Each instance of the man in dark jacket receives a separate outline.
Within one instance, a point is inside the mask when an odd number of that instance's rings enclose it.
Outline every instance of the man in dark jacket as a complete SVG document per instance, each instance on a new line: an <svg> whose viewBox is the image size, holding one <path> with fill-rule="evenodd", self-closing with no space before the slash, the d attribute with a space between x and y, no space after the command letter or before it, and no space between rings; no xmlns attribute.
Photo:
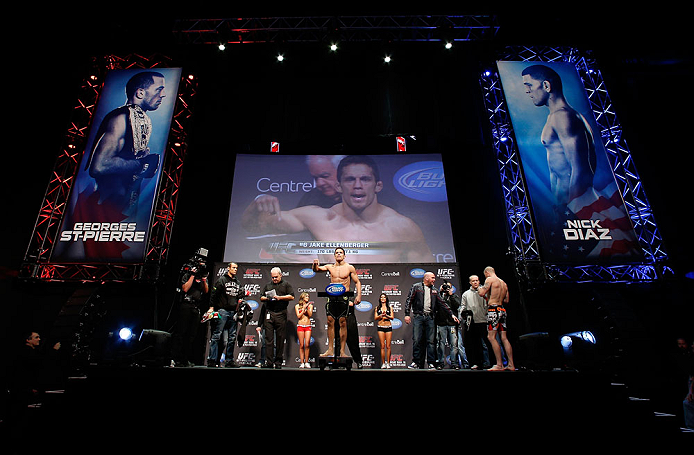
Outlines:
<svg viewBox="0 0 694 455"><path fill-rule="evenodd" d="M271 282L266 284L262 290L260 299L265 306L265 314L259 322L259 325L262 324L265 331L265 338L266 354L268 366L273 365L277 370L282 368L284 349L284 344L286 336L287 312L288 303L294 299L294 295L293 286L283 279L282 270L278 267L271 268Z"/></svg>
<svg viewBox="0 0 694 455"><path fill-rule="evenodd" d="M458 320L452 317L459 314L459 310L460 302L458 298L452 291L452 286L450 282L445 282L440 289L439 295L442 301L435 316L437 331L437 369L443 369L446 363L445 347L448 343L450 350L449 356L451 368L456 369L460 369L460 365L459 358L465 365L465 353L460 351L460 344L458 338ZM447 311L444 307L449 307Z"/></svg>
<svg viewBox="0 0 694 455"><path fill-rule="evenodd" d="M421 346L422 340L426 341L426 359L429 369L435 368L436 357L435 352L436 325L435 318L436 313L439 308L446 313L457 323L458 319L440 297L438 290L434 287L435 275L431 272L425 272L422 281L414 284L409 291L405 304L405 322L409 324L413 323L413 361L408 368L415 369L424 367L424 358Z"/></svg>
<svg viewBox="0 0 694 455"><path fill-rule="evenodd" d="M234 357L234 347L236 338L237 326L235 315L238 309L239 301L244 298L244 293L240 283L236 276L238 268L237 263L230 263L227 272L216 281L211 292L209 313L217 312L220 317L211 319L212 323L212 333L210 341L210 347L207 362L207 367L214 367L219 366L221 355L219 351L219 341L226 334L225 367L237 367Z"/></svg>

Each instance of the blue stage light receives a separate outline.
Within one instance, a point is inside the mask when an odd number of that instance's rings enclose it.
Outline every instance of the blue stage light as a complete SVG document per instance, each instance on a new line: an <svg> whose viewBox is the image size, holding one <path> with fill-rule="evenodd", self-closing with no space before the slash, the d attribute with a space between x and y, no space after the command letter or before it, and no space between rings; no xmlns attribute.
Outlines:
<svg viewBox="0 0 694 455"><path fill-rule="evenodd" d="M582 331L581 333L581 337L583 340L588 342L592 344L596 344L596 339L592 332L588 331Z"/></svg>
<svg viewBox="0 0 694 455"><path fill-rule="evenodd" d="M120 338L125 341L130 340L133 336L132 330L128 327L124 327L120 329L118 333Z"/></svg>
<svg viewBox="0 0 694 455"><path fill-rule="evenodd" d="M563 335L560 340L561 343L564 348L567 349L571 348L573 344L573 339L576 338L584 341L591 344L595 345L597 341L593 333L589 331L578 331Z"/></svg>

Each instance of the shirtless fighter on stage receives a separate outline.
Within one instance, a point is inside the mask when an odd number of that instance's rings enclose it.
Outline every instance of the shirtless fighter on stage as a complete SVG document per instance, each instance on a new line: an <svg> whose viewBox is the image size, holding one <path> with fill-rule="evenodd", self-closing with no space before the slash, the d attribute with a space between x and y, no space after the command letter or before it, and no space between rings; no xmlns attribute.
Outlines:
<svg viewBox="0 0 694 455"><path fill-rule="evenodd" d="M351 283L353 280L355 289L355 295L352 302L347 295L328 297L328 301L326 304L326 310L328 325L328 350L321 356L334 356L335 322L337 318L339 324L340 346L340 354L344 355L347 336L347 316L349 311L353 311L353 305L358 305L361 301L361 284L355 269L351 264L345 262L345 250L339 247L334 250L335 263L321 266L318 259L314 260L312 266L313 271L328 271L330 274L330 283L337 283L341 284L345 287L345 291L349 292Z"/></svg>
<svg viewBox="0 0 694 455"><path fill-rule="evenodd" d="M511 345L507 337L506 329L506 312L503 306L504 303L508 303L509 299L508 285L496 275L494 268L490 267L486 267L484 271L484 276L486 277L484 286L478 288L479 295L486 298L488 302L488 339L492 346L494 354L496 358L496 364L489 370L504 370L500 346L496 337L498 331L500 335L508 361L505 369L515 371Z"/></svg>

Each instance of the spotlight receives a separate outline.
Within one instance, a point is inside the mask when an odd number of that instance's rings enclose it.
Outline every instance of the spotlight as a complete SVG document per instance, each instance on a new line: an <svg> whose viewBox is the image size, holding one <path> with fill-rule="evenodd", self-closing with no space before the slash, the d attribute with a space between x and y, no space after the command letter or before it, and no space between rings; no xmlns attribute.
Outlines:
<svg viewBox="0 0 694 455"><path fill-rule="evenodd" d="M391 61L391 57L387 55L386 55L384 59L385 64L386 63L390 63Z"/></svg>
<svg viewBox="0 0 694 455"><path fill-rule="evenodd" d="M563 347L567 349L571 348L573 344L573 339L578 339L586 342L590 344L595 345L597 341L593 333L589 331L578 331L563 335L560 340Z"/></svg>
<svg viewBox="0 0 694 455"><path fill-rule="evenodd" d="M284 60L284 56L282 54L278 54L277 59L280 63L281 62Z"/></svg>
<svg viewBox="0 0 694 455"><path fill-rule="evenodd" d="M128 327L124 327L120 329L118 333L121 340L127 341L131 339L133 336L132 330Z"/></svg>
<svg viewBox="0 0 694 455"><path fill-rule="evenodd" d="M588 370L600 368L600 364L598 356L599 353L596 346L597 340L593 333L589 331L578 331L565 334L560 337L560 342L563 349L565 361L565 366L582 370Z"/></svg>
<svg viewBox="0 0 694 455"><path fill-rule="evenodd" d="M225 44L221 43L218 45L218 49L221 51L224 51L225 49Z"/></svg>
<svg viewBox="0 0 694 455"><path fill-rule="evenodd" d="M446 42L445 47L447 49L451 49L452 47L452 43L450 42Z"/></svg>
<svg viewBox="0 0 694 455"><path fill-rule="evenodd" d="M335 43L331 44L330 49L330 50L334 52L335 51L338 49L337 44L333 44Z"/></svg>
<svg viewBox="0 0 694 455"><path fill-rule="evenodd" d="M565 336L578 338L591 344L596 344L596 339L592 332L588 331L577 331L579 332L575 332L568 334L565 335Z"/></svg>
<svg viewBox="0 0 694 455"><path fill-rule="evenodd" d="M582 338L592 344L596 344L597 341L593 333L589 331L582 331L581 334Z"/></svg>

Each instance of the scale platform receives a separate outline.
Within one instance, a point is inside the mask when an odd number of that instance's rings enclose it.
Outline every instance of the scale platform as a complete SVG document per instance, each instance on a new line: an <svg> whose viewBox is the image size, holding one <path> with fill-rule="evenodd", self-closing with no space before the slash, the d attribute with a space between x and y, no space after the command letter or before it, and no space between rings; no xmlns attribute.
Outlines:
<svg viewBox="0 0 694 455"><path fill-rule="evenodd" d="M320 370L323 370L327 368L330 370L337 369L342 369L351 370L352 368L353 360L351 356L318 356L318 362Z"/></svg>

